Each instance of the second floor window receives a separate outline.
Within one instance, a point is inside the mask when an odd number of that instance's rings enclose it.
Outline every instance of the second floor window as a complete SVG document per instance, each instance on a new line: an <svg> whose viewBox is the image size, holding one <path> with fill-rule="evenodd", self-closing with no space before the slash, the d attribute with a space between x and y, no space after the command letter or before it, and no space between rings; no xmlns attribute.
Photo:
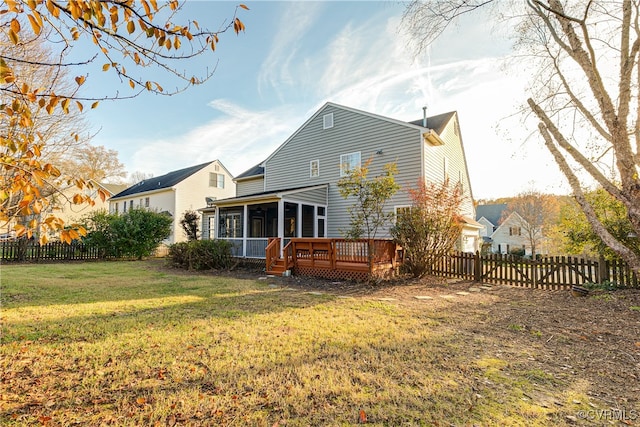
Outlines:
<svg viewBox="0 0 640 427"><path fill-rule="evenodd" d="M312 160L310 163L310 177L318 177L319 175L319 160Z"/></svg>
<svg viewBox="0 0 640 427"><path fill-rule="evenodd" d="M220 188L224 188L224 176L223 174L215 173L210 173L209 182L209 186L212 187Z"/></svg>
<svg viewBox="0 0 640 427"><path fill-rule="evenodd" d="M347 175L352 169L359 168L361 165L361 157L360 152L353 152L355 153L344 154L340 156L340 176L343 177Z"/></svg>
<svg viewBox="0 0 640 427"><path fill-rule="evenodd" d="M509 230L509 235L512 236L520 236L521 234L521 227L510 227Z"/></svg>

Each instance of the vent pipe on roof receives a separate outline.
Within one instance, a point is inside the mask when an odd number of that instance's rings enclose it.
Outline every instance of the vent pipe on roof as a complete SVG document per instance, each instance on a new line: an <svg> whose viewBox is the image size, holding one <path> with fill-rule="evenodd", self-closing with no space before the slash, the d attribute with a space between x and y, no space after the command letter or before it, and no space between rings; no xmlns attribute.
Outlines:
<svg viewBox="0 0 640 427"><path fill-rule="evenodd" d="M423 106L423 122L422 126L426 128L427 126L427 116L426 114L427 106Z"/></svg>

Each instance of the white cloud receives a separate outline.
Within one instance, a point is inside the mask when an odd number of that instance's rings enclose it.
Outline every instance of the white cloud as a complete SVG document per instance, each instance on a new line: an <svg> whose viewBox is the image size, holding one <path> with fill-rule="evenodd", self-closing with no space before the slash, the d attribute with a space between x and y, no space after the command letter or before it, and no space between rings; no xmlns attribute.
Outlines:
<svg viewBox="0 0 640 427"><path fill-rule="evenodd" d="M296 56L301 47L301 42L305 34L316 20L322 8L320 2L291 2L286 4L285 12L277 26L279 31L274 35L271 49L260 67L260 72L258 76L258 92L262 93L267 87L275 89L280 99L283 99L283 91L288 87L295 85L297 76L291 69L295 66Z"/></svg>
<svg viewBox="0 0 640 427"><path fill-rule="evenodd" d="M222 114L217 118L190 131L176 140L158 140L145 143L144 147L134 153L132 161L134 170L144 170L159 175L181 168L208 161L218 159L229 169L232 174L237 175L263 160L289 136L299 124L295 112L287 107L262 111L253 111L245 109L227 100L220 100L211 101L210 106Z"/></svg>

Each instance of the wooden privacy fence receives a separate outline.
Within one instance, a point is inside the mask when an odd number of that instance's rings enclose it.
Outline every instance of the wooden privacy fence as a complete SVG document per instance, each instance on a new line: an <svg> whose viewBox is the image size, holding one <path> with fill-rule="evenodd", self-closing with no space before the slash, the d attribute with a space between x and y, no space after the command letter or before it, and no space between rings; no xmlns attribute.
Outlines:
<svg viewBox="0 0 640 427"><path fill-rule="evenodd" d="M484 283L499 284L546 289L564 289L576 285L612 283L619 287L640 287L640 281L637 275L622 261L612 262L601 258L597 260L566 256L547 257L534 260L508 255L493 254L485 255L457 252L440 258L431 271L436 276L460 278Z"/></svg>
<svg viewBox="0 0 640 427"><path fill-rule="evenodd" d="M0 241L0 259L4 262L10 261L23 262L52 261L89 260L101 259L98 248L86 245L80 242L73 242L69 244L62 242L50 242L40 246L37 241L27 240Z"/></svg>

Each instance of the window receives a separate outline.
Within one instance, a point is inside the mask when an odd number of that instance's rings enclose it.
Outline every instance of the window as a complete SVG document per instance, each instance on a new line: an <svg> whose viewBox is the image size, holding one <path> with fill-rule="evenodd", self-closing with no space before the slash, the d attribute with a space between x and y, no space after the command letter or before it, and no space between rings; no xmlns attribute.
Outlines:
<svg viewBox="0 0 640 427"><path fill-rule="evenodd" d="M116 201L115 206L115 213L116 215L120 212L117 211L119 210L118 208L118 204Z"/></svg>
<svg viewBox="0 0 640 427"><path fill-rule="evenodd" d="M210 173L209 182L209 186L212 187L220 188L224 188L224 176L223 174L215 173Z"/></svg>
<svg viewBox="0 0 640 427"><path fill-rule="evenodd" d="M319 160L312 160L310 163L310 177L318 177L319 175Z"/></svg>
<svg viewBox="0 0 640 427"><path fill-rule="evenodd" d="M150 202L150 201L149 197L146 197L145 200L145 207L147 207L148 209Z"/></svg>
<svg viewBox="0 0 640 427"><path fill-rule="evenodd" d="M509 230L509 235L512 236L520 236L521 234L521 227L510 227Z"/></svg>
<svg viewBox="0 0 640 427"><path fill-rule="evenodd" d="M395 212L396 220L402 215L410 213L411 209L411 206L398 206L394 207Z"/></svg>
<svg viewBox="0 0 640 427"><path fill-rule="evenodd" d="M129 203L129 208L130 210L133 209L133 205L134 201L132 200L130 200Z"/></svg>
<svg viewBox="0 0 640 427"><path fill-rule="evenodd" d="M347 175L352 169L359 168L361 165L361 157L360 152L353 152L355 153L344 154L340 156L340 176L342 177Z"/></svg>
<svg viewBox="0 0 640 427"><path fill-rule="evenodd" d="M333 127L334 125L334 120L333 113L328 113L330 114L325 114L323 117L323 129L328 129Z"/></svg>
<svg viewBox="0 0 640 427"><path fill-rule="evenodd" d="M242 213L238 210L221 210L219 217L219 238L243 238L243 232Z"/></svg>
<svg viewBox="0 0 640 427"><path fill-rule="evenodd" d="M126 213L127 209L127 203L125 200L123 203L123 213Z"/></svg>

